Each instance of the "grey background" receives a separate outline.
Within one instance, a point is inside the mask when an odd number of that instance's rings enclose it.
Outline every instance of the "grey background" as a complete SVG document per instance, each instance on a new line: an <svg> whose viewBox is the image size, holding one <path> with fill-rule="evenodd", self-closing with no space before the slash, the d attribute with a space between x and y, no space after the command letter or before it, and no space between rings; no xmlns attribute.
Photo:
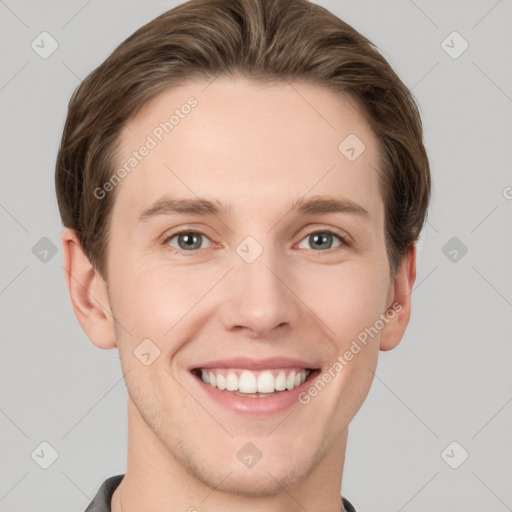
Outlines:
<svg viewBox="0 0 512 512"><path fill-rule="evenodd" d="M361 512L512 511L512 229L511 148L512 137L512 1L318 1L374 41L415 95L421 108L434 183L434 194L428 222L419 246L418 275L413 295L413 313L408 331L397 349L381 354L373 387L351 426L342 491ZM60 242L61 224L54 192L54 166L70 95L82 79L133 31L180 1L0 1L1 47L0 93L0 152L1 164L0 217L2 232L0 281L1 312L0 511L83 511L105 478L125 472L127 439L126 408L127 397L116 350L102 351L91 345L75 318L64 282ZM48 31L60 46L48 59L42 59L30 46L42 31ZM470 44L456 60L447 54L440 43L455 30ZM42 469L31 456L44 440L58 452L58 459L47 469ZM454 236L469 250L454 262L444 246ZM460 462L461 448L470 456L457 470L451 468L441 454L453 440L462 447L449 452L451 464ZM56 255L49 252L44 263L37 255L43 236L57 247ZM448 44L461 49L460 41Z"/></svg>

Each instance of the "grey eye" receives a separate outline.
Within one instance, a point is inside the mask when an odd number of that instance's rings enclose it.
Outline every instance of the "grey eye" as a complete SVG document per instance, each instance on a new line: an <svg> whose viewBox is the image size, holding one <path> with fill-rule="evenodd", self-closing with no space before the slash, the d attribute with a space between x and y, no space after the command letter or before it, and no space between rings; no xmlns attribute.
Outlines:
<svg viewBox="0 0 512 512"><path fill-rule="evenodd" d="M178 233L168 238L167 243L173 247L181 250L188 251L202 249L201 245L201 237L206 238L204 234L190 231L186 232ZM171 245L171 240L177 238L178 247L172 244Z"/></svg>
<svg viewBox="0 0 512 512"><path fill-rule="evenodd" d="M307 240L311 244L311 248L316 248L322 250L327 250L332 248L332 244L333 238L336 238L342 242L344 241L337 235L328 231L318 231L313 233L308 234L303 240Z"/></svg>

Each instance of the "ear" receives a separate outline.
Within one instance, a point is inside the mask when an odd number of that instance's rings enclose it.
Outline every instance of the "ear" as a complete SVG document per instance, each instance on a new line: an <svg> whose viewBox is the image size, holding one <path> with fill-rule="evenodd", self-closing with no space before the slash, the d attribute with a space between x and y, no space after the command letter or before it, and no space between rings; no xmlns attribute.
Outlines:
<svg viewBox="0 0 512 512"><path fill-rule="evenodd" d="M408 253L404 255L400 264L395 280L391 283L388 298L388 304L389 312L387 315L389 319L381 331L380 344L380 351L386 351L395 348L401 340L404 334L410 318L411 310L411 296L412 290L416 277L416 245L413 243Z"/></svg>
<svg viewBox="0 0 512 512"><path fill-rule="evenodd" d="M84 252L74 230L67 228L62 232L61 239L63 255L64 276L75 314L83 330L92 343L99 348L106 349L114 348L116 344L113 316L109 302L106 284L98 271L94 269Z"/></svg>

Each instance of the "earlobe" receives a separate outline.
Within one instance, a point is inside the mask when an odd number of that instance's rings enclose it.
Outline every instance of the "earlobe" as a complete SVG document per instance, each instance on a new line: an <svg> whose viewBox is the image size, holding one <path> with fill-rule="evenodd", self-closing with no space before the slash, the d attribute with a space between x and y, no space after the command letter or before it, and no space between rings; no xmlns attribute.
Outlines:
<svg viewBox="0 0 512 512"><path fill-rule="evenodd" d="M108 300L106 284L97 270L94 269L84 252L74 230L67 228L62 233L61 238L63 253L64 276L74 311L78 321L85 333L94 345L100 348L107 349L114 348L116 344L113 315Z"/></svg>
<svg viewBox="0 0 512 512"><path fill-rule="evenodd" d="M416 247L414 242L408 253L403 257L395 279L391 285L390 291L388 309L386 313L388 321L381 332L380 343L380 351L386 351L395 348L401 340L404 334L410 319L411 311L411 295L416 276Z"/></svg>

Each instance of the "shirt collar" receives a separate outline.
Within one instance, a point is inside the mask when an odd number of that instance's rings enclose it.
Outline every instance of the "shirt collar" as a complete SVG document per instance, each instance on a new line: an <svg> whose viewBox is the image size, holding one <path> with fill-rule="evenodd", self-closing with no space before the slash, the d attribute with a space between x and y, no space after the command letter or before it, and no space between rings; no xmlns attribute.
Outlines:
<svg viewBox="0 0 512 512"><path fill-rule="evenodd" d="M113 476L105 480L99 489L93 500L84 512L111 512L111 500L115 490L121 482L125 474L121 474L119 475ZM345 507L346 512L357 512L353 505L344 497L342 498L344 509Z"/></svg>

